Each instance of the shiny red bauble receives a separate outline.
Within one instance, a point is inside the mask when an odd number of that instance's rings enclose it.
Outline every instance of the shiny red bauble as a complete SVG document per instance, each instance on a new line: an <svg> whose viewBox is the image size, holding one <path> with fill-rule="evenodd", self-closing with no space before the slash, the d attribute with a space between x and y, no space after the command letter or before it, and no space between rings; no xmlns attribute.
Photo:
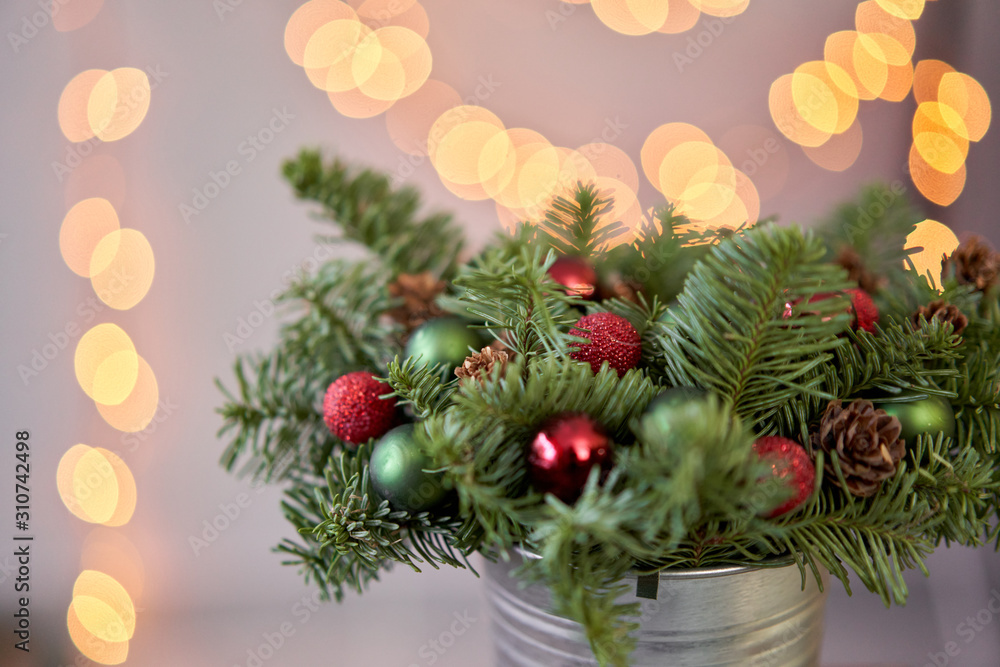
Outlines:
<svg viewBox="0 0 1000 667"><path fill-rule="evenodd" d="M641 338L636 330L627 319L609 312L600 312L580 318L569 334L589 339L590 343L571 343L576 349L569 355L575 360L589 363L596 374L604 361L608 362L611 368L615 369L620 377L629 369L635 368L642 357Z"/></svg>
<svg viewBox="0 0 1000 667"><path fill-rule="evenodd" d="M566 503L572 503L579 496L593 467L598 466L606 471L612 465L612 442L602 426L585 413L566 412L550 418L536 434L530 445L527 457L531 482L538 491L551 493Z"/></svg>
<svg viewBox="0 0 1000 667"><path fill-rule="evenodd" d="M597 273L593 266L583 258L572 256L564 256L555 261L548 270L549 276L556 282L566 287L567 294L588 299L595 299L598 280Z"/></svg>
<svg viewBox="0 0 1000 667"><path fill-rule="evenodd" d="M805 449L799 443L787 438L776 436L766 436L758 439L753 445L753 449L761 461L770 464L773 475L783 481L793 492L793 496L767 514L767 518L774 518L798 509L809 497L813 490L815 479L815 466Z"/></svg>
<svg viewBox="0 0 1000 667"><path fill-rule="evenodd" d="M376 379L371 372L357 371L342 376L333 382L328 388L324 398L323 409L324 421L333 434L349 444L357 445L366 442L372 438L379 438L397 424L396 397L382 399L378 397L391 391L388 386Z"/></svg>

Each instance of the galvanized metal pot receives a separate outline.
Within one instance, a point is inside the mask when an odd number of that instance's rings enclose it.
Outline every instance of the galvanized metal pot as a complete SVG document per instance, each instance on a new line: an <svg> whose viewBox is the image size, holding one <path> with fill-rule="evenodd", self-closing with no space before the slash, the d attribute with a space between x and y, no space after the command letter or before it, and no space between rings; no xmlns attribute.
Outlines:
<svg viewBox="0 0 1000 667"><path fill-rule="evenodd" d="M663 572L655 580L656 600L636 597L637 576L630 577L630 591L622 600L641 603L640 629L636 633L638 644L631 657L631 665L691 667L723 666L798 667L819 664L828 574L823 572L823 593L811 573L804 591L799 568L792 561L772 563L778 567L731 567ZM579 625L549 613L549 590L543 586L520 587L518 580L509 575L520 563L516 558L510 563L486 563L484 577L491 608L497 667L564 667L597 664Z"/></svg>

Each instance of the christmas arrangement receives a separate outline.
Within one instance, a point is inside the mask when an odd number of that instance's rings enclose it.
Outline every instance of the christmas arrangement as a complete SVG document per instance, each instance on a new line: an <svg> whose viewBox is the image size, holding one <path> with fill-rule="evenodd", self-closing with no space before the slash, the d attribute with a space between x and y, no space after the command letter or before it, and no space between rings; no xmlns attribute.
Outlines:
<svg viewBox="0 0 1000 667"><path fill-rule="evenodd" d="M732 564L769 566L777 556L792 557L805 574L825 568L849 588L848 571L887 604L906 600L905 569L925 569L924 558L939 544L1000 545L996 521L1000 507L1000 254L975 237L942 259L941 283L908 265L905 240L921 217L899 196L870 225L857 222L856 210L876 210L877 186L808 230L766 221L747 229L699 231L665 204L634 229L615 221L607 194L587 182L553 201L542 219L527 221L468 259L459 229L446 214L423 216L415 191L393 188L387 177L306 151L285 165L285 175L299 198L314 202L342 239L368 248L362 260L331 260L312 275L300 275L282 297L291 314L274 351L237 359L234 390L221 383L225 468L285 486L284 511L296 534L276 547L330 598L361 591L393 565L470 568L469 555L508 559L518 548L541 557L527 559L518 576L550 587L555 613L580 622L601 664L627 664L636 608L619 602L625 574Z"/></svg>

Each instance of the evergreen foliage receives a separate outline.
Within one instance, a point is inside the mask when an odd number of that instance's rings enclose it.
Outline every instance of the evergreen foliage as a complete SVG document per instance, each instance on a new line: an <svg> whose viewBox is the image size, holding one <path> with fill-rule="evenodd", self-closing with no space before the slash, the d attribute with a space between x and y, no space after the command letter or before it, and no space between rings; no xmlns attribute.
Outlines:
<svg viewBox="0 0 1000 667"><path fill-rule="evenodd" d="M905 569L918 569L939 542L973 545L1000 539L1000 295L972 291L946 275L942 293L904 267L902 244L915 218L907 203L873 187L811 233L766 223L732 232L692 233L685 219L666 206L633 231L607 218L612 204L595 187L582 184L572 197L557 198L539 224L524 223L464 264L458 263L462 238L447 216L420 217L416 193L393 189L385 176L331 162L308 150L284 168L298 196L318 203L343 237L367 245L374 259L330 262L313 275L299 277L282 298L283 305L299 307L272 353L237 358L235 391L224 388L221 435L228 440L223 465L285 485L284 513L297 534L276 547L330 598L361 591L398 562L410 567L469 567L468 555L508 559L521 550L529 554L519 576L551 587L555 612L581 623L601 664L627 665L637 608L620 600L626 572L795 560L805 572L825 567L849 588L848 571L887 603L906 601ZM900 394L945 396L956 410L957 437L918 437L898 468L871 498L853 498L825 476L823 451L812 452L817 470L814 492L800 509L770 520L767 515L790 496L750 448L759 435L782 434L807 444L828 401L862 396L889 399ZM443 475L450 500L428 513L396 510L372 488L368 464L373 442L352 449L329 433L320 414L325 388L338 376L363 368L377 374L417 423L415 439ZM400 329L385 316L396 304L385 287L396 275L425 271L444 277L451 283L438 305L487 330L508 347L513 360L477 381L451 379L400 354ZM576 502L564 502L533 489L524 452L546 419L567 411L584 411L606 428L614 444L614 467L604 475L595 467ZM584 312L610 311L628 319L643 338L643 362L620 377L606 364L597 372L570 357L573 325ZM559 253L591 258L602 272L642 284L638 303L619 299L591 302L564 293L546 272ZM876 296L884 315L876 332L853 331L844 290L855 286L831 259L849 242L870 267L888 277L890 287ZM934 299L945 299L967 313L971 324L961 336L941 320L911 322L912 312ZM645 408L660 391L671 386L701 386L709 396L679 407L669 419ZM878 202L884 212L862 226L858 220Z"/></svg>

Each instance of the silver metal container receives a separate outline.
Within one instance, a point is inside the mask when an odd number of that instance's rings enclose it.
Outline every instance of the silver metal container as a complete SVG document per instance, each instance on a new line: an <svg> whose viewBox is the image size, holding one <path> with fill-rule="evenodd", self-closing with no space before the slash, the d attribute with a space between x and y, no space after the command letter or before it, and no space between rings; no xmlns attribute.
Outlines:
<svg viewBox="0 0 1000 667"><path fill-rule="evenodd" d="M828 574L823 572L823 593L810 572L804 591L799 569L792 561L775 563L778 567L731 567L663 572L652 583L657 587L656 600L636 598L636 576L629 577L630 590L621 601L641 603L640 628L634 633L638 643L629 663L636 666L706 667L711 666L799 667L819 664ZM509 563L485 563L484 576L491 610L497 667L564 667L597 664L579 625L550 613L548 588L537 585L522 588L511 573L520 563L517 556Z"/></svg>

